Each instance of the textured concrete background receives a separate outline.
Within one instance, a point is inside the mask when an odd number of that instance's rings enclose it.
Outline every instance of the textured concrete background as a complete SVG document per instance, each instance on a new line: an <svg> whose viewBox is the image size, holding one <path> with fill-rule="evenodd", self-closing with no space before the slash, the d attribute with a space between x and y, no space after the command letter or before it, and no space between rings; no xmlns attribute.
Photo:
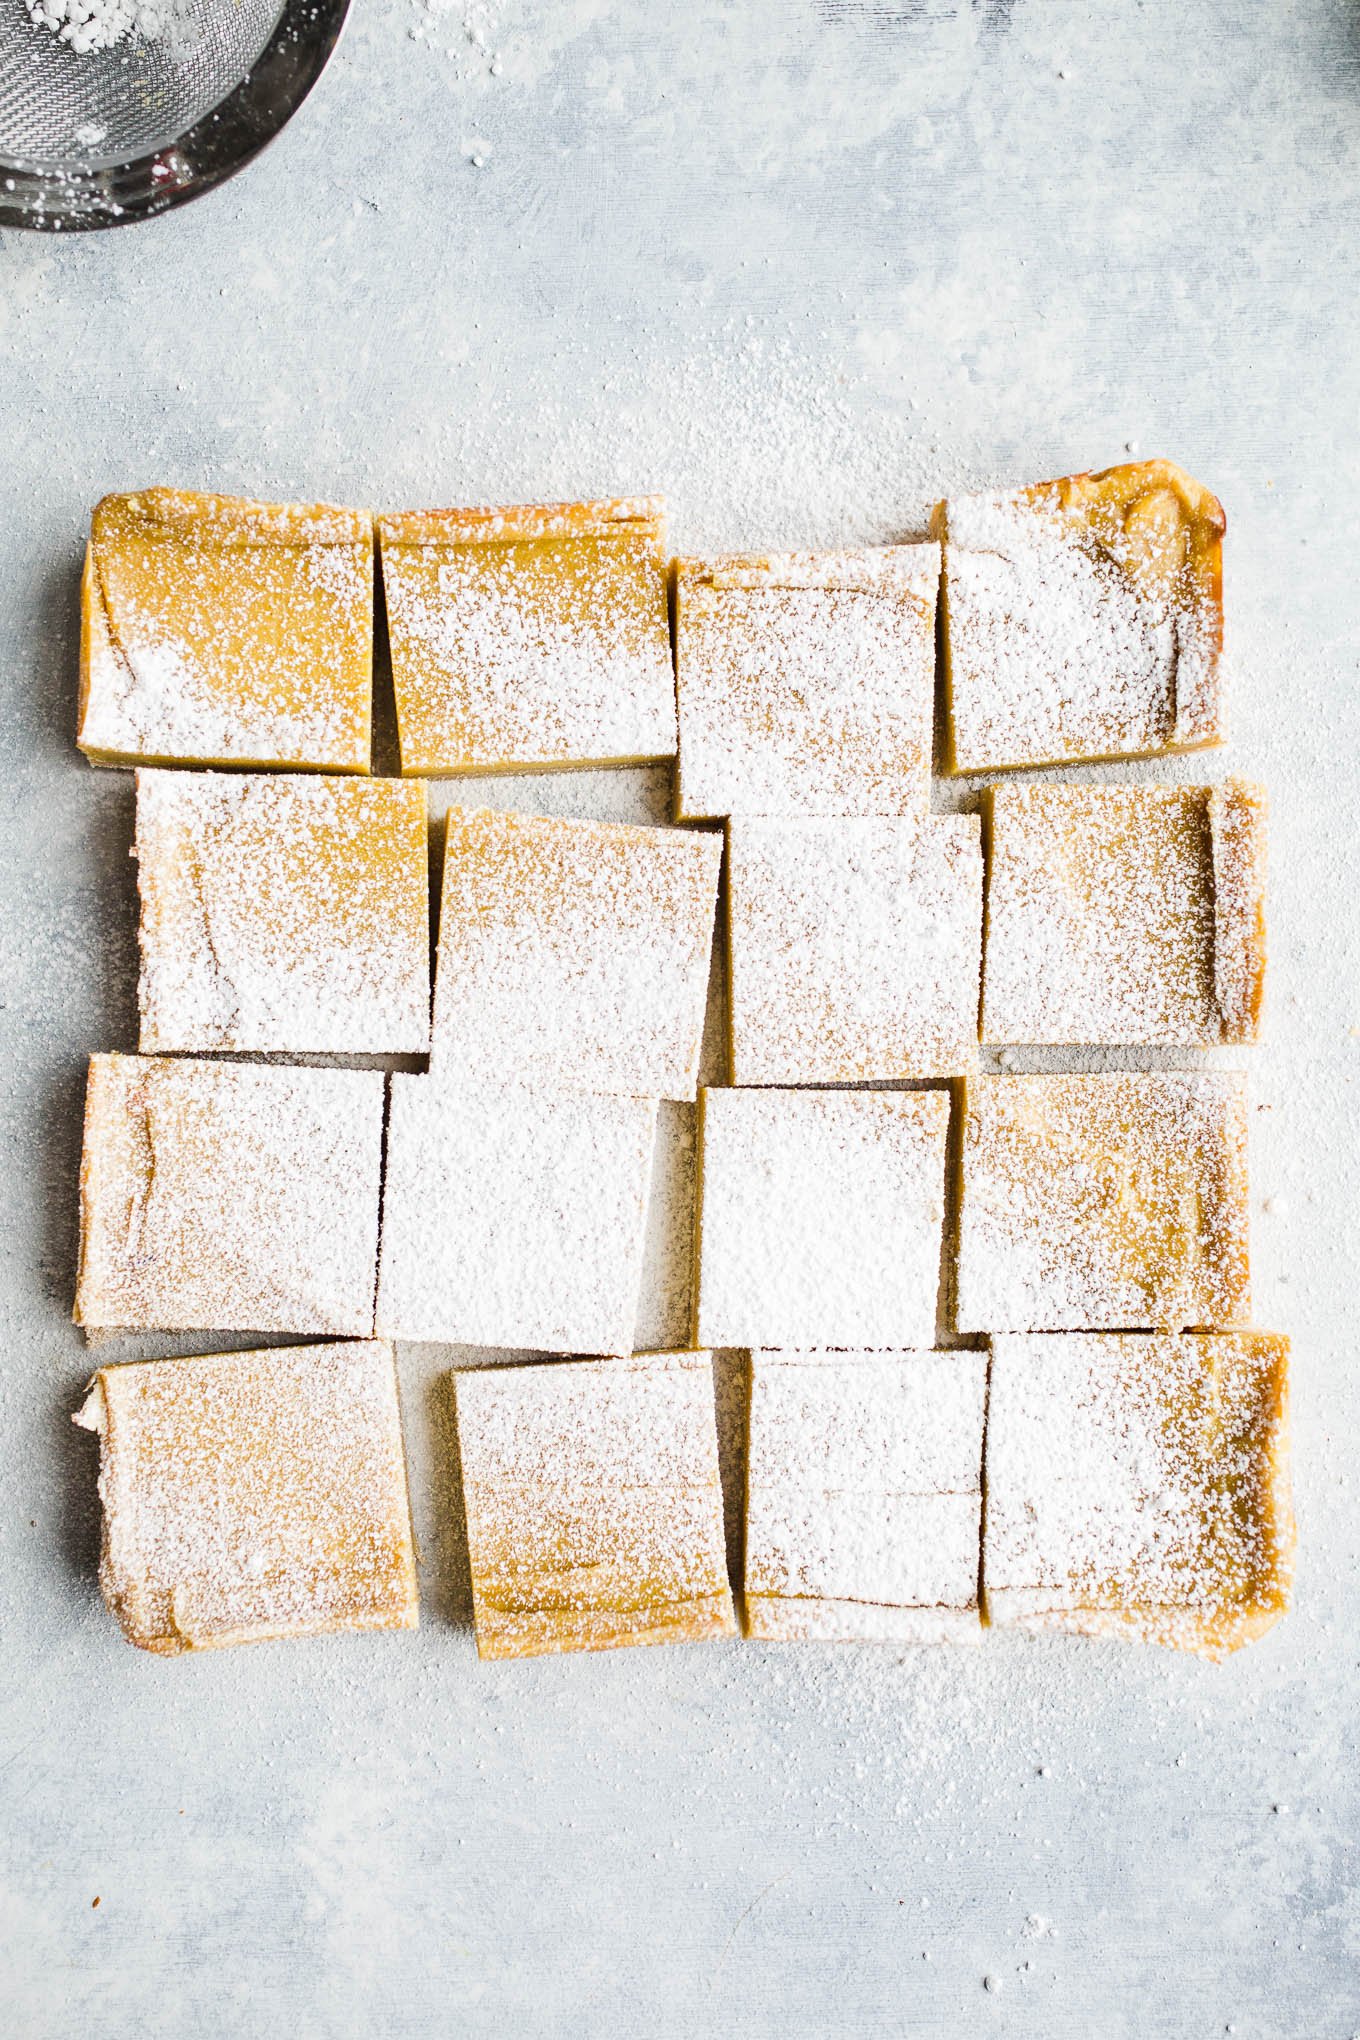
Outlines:
<svg viewBox="0 0 1360 2040"><path fill-rule="evenodd" d="M1 2027L23 2036L706 2035L1346 2036L1360 2030L1354 1313L1360 930L1354 874L1360 365L1354 335L1360 172L1360 14L1344 0L998 0L476 1L485 48L409 0L359 0L347 44L305 115L237 185L153 227L71 243L0 235L0 670L5 914L0 961L3 1806ZM1257 1322L1294 1333L1302 1564L1297 1614L1224 1669L1111 1647L993 1643L973 1655L713 1647L478 1668L467 1629L439 1351L402 1356L427 1596L420 1637L332 1640L161 1663L128 1650L96 1598L93 1446L66 1421L89 1363L69 1322L83 1057L135 1039L130 787L73 754L76 571L88 505L101 490L154 481L404 505L655 487L670 492L681 545L890 536L913 528L942 482L1031 478L1121 457L1128 444L1174 455L1217 487L1229 507L1236 737L1214 766L1267 776L1275 798L1270 1038L1255 1060ZM641 777L554 798L645 814L659 790Z"/></svg>

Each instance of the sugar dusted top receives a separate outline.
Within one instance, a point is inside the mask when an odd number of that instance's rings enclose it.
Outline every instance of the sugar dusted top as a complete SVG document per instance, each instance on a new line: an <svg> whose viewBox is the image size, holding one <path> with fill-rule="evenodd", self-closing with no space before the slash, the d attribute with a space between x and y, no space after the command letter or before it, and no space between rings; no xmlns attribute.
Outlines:
<svg viewBox="0 0 1360 2040"><path fill-rule="evenodd" d="M364 1334L371 1332L377 1246L383 1088L381 1073L104 1055L91 1058L81 1179L81 1250L76 1320L88 1327Z"/></svg>
<svg viewBox="0 0 1360 2040"><path fill-rule="evenodd" d="M101 1493L106 1521L101 1576L106 1598L134 1642L163 1653L324 1630L416 1626L416 1591L394 1368L390 1346L357 1342L130 1365L101 1370L76 1421L101 1433Z"/></svg>
<svg viewBox="0 0 1360 2040"><path fill-rule="evenodd" d="M434 1061L438 1070L537 1082L552 1087L690 1099L695 1095L722 841L715 835L454 808L448 818L435 1004Z"/></svg>
<svg viewBox="0 0 1360 2040"><path fill-rule="evenodd" d="M994 1340L987 1441L986 1589L993 1620L1115 1629L1216 1655L1268 1627L1287 1603L1293 1538L1286 1451L1286 1342L1263 1333L1180 1337L1113 1335L1002 1337Z"/></svg>
<svg viewBox="0 0 1360 2040"><path fill-rule="evenodd" d="M1221 507L1207 491L1170 463L1154 460L1018 490L951 499L944 507L952 771L964 772L1081 758L1147 754L1217 743L1222 739L1220 660L1222 646Z"/></svg>
<svg viewBox="0 0 1360 2040"><path fill-rule="evenodd" d="M630 498L596 503L411 513L379 520L404 772L451 772L640 760L674 755L676 736L660 498Z"/></svg>
<svg viewBox="0 0 1360 2040"><path fill-rule="evenodd" d="M1249 1320L1246 1080L1236 1073L1158 1073L971 1078L967 1080L956 1311L960 1331L1229 1327Z"/></svg>
<svg viewBox="0 0 1360 2040"><path fill-rule="evenodd" d="M713 1090L703 1092L697 1342L710 1346L801 1347L927 1345L935 1331L949 1099L943 1091L908 1092Z"/></svg>
<svg viewBox="0 0 1360 2040"><path fill-rule="evenodd" d="M373 618L373 535L369 514L326 506L266 505L229 497L154 490L103 499L94 513L82 598L82 681L78 742L96 760L286 765L368 772Z"/></svg>
<svg viewBox="0 0 1360 2040"><path fill-rule="evenodd" d="M732 1075L737 1084L820 1083L960 1075L976 1067L983 872L978 819L973 816L861 819L734 819L729 825L728 893Z"/></svg>
<svg viewBox="0 0 1360 2040"><path fill-rule="evenodd" d="M682 816L922 814L928 805L934 688L934 616L940 564L939 547L927 544L840 553L737 556L676 562L676 654L680 731L677 806Z"/></svg>
<svg viewBox="0 0 1360 2040"><path fill-rule="evenodd" d="M426 803L424 785L315 775L250 775L143 770L137 774L137 852L141 901L141 1048L145 1051L220 1050L300 1053L421 1052L429 1039L429 929Z"/></svg>

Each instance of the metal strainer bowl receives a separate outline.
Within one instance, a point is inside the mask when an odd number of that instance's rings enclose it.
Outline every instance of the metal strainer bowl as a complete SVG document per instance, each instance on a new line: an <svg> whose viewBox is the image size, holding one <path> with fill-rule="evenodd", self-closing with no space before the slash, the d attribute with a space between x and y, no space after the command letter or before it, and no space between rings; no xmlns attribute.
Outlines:
<svg viewBox="0 0 1360 2040"><path fill-rule="evenodd" d="M105 49L78 53L30 17L25 0L0 0L0 225L72 231L130 223L181 204L227 179L279 133L322 74L343 28L350 0L177 0L166 32L153 41L137 36Z"/></svg>

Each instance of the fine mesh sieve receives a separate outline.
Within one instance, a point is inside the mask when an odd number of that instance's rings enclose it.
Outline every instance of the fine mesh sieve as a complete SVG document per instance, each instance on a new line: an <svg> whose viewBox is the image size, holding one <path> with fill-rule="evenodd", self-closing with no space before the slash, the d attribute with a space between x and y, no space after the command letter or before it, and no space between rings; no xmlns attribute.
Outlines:
<svg viewBox="0 0 1360 2040"><path fill-rule="evenodd" d="M319 77L342 28L349 0L174 0L165 32L153 40L136 35L106 49L77 52L30 18L25 0L0 0L0 223L67 229L124 223L164 209L224 180L277 133Z"/></svg>

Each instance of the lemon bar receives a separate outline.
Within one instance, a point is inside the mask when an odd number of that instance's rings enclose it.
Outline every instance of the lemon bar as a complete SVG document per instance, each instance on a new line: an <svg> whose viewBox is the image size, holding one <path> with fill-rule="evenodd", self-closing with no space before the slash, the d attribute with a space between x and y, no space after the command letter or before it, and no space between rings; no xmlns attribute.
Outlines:
<svg viewBox="0 0 1360 2040"><path fill-rule="evenodd" d="M807 814L827 816L919 814L928 808L933 729L936 601L940 577L940 548L932 543L847 552L740 556L676 561L676 665L680 742L676 809L681 818Z"/></svg>
<svg viewBox="0 0 1360 2040"><path fill-rule="evenodd" d="M662 498L642 497L593 502L407 513L378 519L403 773L451 774L568 766L631 764L674 756L676 732Z"/></svg>
<svg viewBox="0 0 1360 2040"><path fill-rule="evenodd" d="M695 1096L723 842L718 834L565 820L455 807L448 812L432 1053L436 1068L541 1083L547 1087L685 1099Z"/></svg>
<svg viewBox="0 0 1360 2040"><path fill-rule="evenodd" d="M948 500L937 512L937 530L944 542L945 677L948 702L947 770L964 773L1095 758L1141 756L1213 746L1223 741L1222 654L1222 509L1215 496L1170 462L1155 459L1009 491Z"/></svg>
<svg viewBox="0 0 1360 2040"><path fill-rule="evenodd" d="M1288 1476L1287 1341L1262 1332L1188 1336L1058 1335L999 1338L994 1342L986 1448L985 1608L991 1623L1031 1630L1057 1629L1164 1644L1217 1659L1268 1631L1289 1604L1294 1536Z"/></svg>
<svg viewBox="0 0 1360 2040"><path fill-rule="evenodd" d="M367 1336L372 1330L377 1247L384 1080L380 1073L117 1055L90 1058L81 1175L81 1239L75 1317L87 1329L233 1330Z"/></svg>
<svg viewBox="0 0 1360 2040"><path fill-rule="evenodd" d="M1219 787L1002 785L987 792L990 851L982 1028L988 1044L1201 1045L1254 1042L1259 1030L1265 963L1264 882L1265 794L1259 789L1232 779Z"/></svg>
<svg viewBox="0 0 1360 2040"><path fill-rule="evenodd" d="M1246 1087L1239 1073L1163 1073L974 1077L966 1080L956 1312L961 1332L1082 1329L1179 1330L1237 1326L1249 1322Z"/></svg>
<svg viewBox="0 0 1360 2040"><path fill-rule="evenodd" d="M396 1338L561 1353L626 1353L631 1349L641 1277L645 1219L657 1109L656 1100L554 1092L523 1085L481 1085L431 1076L398 1075L392 1078L377 1314L380 1332Z"/></svg>
<svg viewBox="0 0 1360 2040"><path fill-rule="evenodd" d="M457 1415L478 1652L483 1659L703 1640L736 1633L726 1565L711 1356L695 1353L462 1372L456 1376Z"/></svg>
<svg viewBox="0 0 1360 2040"><path fill-rule="evenodd" d="M810 1353L772 1351L752 1353L745 1553L746 1633L763 1639L979 1642L981 1637L978 1598L986 1354L970 1352Z"/></svg>
<svg viewBox="0 0 1360 2040"><path fill-rule="evenodd" d="M104 498L95 509L83 578L78 745L95 765L218 764L366 773L370 770L374 549L371 515L326 505L279 505L160 488Z"/></svg>
<svg viewBox="0 0 1360 2040"><path fill-rule="evenodd" d="M426 801L423 784L349 777L142 770L137 773L136 853L141 901L141 1051L243 1051L287 1053L422 1052L429 1044L429 900Z"/></svg>
<svg viewBox="0 0 1360 2040"><path fill-rule="evenodd" d="M961 1075L977 1067L983 871L977 816L852 819L735 819L728 824L728 881L730 1072L736 1085L815 1084Z"/></svg>
<svg viewBox="0 0 1360 2040"><path fill-rule="evenodd" d="M75 1421L100 1436L103 1543L100 1573L104 1598L130 1642L163 1655L324 1632L416 1628L418 1603L393 1353L381 1342L351 1342L117 1366L100 1370Z"/></svg>
<svg viewBox="0 0 1360 2040"><path fill-rule="evenodd" d="M696 1346L789 1349L929 1346L936 1331L949 1099L947 1092L796 1091L774 1090L701 1090L700 1213L697 1241Z"/></svg>

